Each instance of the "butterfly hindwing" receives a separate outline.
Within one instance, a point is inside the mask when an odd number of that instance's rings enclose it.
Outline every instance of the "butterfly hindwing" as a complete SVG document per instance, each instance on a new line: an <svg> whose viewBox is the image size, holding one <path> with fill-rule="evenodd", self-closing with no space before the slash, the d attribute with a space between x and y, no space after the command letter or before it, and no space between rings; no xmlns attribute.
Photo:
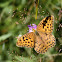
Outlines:
<svg viewBox="0 0 62 62"><path fill-rule="evenodd" d="M48 33L52 33L53 29L53 23L54 17L52 16L47 16L49 17L45 17L42 21L41 20L37 27L37 31L45 32Z"/></svg>
<svg viewBox="0 0 62 62"><path fill-rule="evenodd" d="M46 33L38 32L40 37L41 37L43 41L42 42L49 48L55 46L56 42L55 41L55 37L51 34L53 33Z"/></svg>
<svg viewBox="0 0 62 62"><path fill-rule="evenodd" d="M42 38L41 38L38 36L36 36L35 47L34 48L37 53L41 53L41 54L45 53L48 49L47 45L44 44Z"/></svg>
<svg viewBox="0 0 62 62"><path fill-rule="evenodd" d="M33 48L34 47L34 43L35 35L33 32L29 32L31 33L28 33L24 35L19 38L16 44L18 47L29 47Z"/></svg>
<svg viewBox="0 0 62 62"><path fill-rule="evenodd" d="M55 44L55 37L51 34L53 33L48 33L36 32L37 33L36 36L35 44L35 48L34 48L37 53L42 53L43 54L44 53L50 48L54 46L55 46L56 42ZM38 34L38 35L37 36L37 34Z"/></svg>
<svg viewBox="0 0 62 62"><path fill-rule="evenodd" d="M54 47L56 43L55 41L55 37L51 34L47 34L45 39L44 39L46 44L48 48Z"/></svg>

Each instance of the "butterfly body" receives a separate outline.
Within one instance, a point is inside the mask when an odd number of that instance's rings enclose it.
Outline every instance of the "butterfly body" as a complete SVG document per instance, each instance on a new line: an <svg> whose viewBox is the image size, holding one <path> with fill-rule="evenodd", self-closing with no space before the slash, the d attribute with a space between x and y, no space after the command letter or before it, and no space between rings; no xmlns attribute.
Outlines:
<svg viewBox="0 0 62 62"><path fill-rule="evenodd" d="M38 53L42 53L43 54L44 53L50 48L54 46L55 46L56 42L55 44L55 38L52 34L53 30L53 16L47 16L49 17L45 17L42 21L41 20L37 27L35 31L34 29L34 32L31 32L24 35L19 38L16 44L18 47L27 47L34 48L34 50Z"/></svg>

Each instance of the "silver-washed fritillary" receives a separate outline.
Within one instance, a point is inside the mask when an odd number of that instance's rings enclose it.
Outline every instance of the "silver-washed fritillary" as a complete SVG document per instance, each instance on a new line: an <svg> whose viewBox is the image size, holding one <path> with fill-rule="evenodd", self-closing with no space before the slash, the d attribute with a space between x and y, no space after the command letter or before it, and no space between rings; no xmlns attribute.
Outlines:
<svg viewBox="0 0 62 62"><path fill-rule="evenodd" d="M34 48L37 53L42 53L43 54L44 53L50 48L54 46L55 46L56 42L55 44L55 38L52 34L53 28L53 24L54 20L53 22L54 18L53 16L47 16L49 17L45 17L42 21L41 20L37 27L35 31L36 32L30 32L24 35L19 38L16 44L18 47L29 47Z"/></svg>

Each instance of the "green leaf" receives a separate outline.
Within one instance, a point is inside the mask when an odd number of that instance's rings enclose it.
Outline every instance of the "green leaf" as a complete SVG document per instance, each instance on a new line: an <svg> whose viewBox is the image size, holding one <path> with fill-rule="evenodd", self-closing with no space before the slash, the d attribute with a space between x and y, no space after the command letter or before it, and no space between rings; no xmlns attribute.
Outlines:
<svg viewBox="0 0 62 62"><path fill-rule="evenodd" d="M0 43L3 39L4 40L8 38L13 34L11 33L10 33L0 36Z"/></svg>

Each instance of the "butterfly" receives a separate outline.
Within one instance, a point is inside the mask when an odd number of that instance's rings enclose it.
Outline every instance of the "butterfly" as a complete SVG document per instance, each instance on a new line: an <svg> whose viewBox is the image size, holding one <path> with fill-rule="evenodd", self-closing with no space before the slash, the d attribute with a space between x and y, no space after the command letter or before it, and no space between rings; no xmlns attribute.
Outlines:
<svg viewBox="0 0 62 62"><path fill-rule="evenodd" d="M26 34L18 38L18 40L16 44L16 46L21 47L27 47L34 48L34 49L37 53L41 53L42 54L46 52L47 52L48 49L55 46L56 42L55 43L55 38L52 34L54 27L53 28L54 20L54 16L52 15L47 17L46 17L41 21L40 22L37 27L35 31L33 32L29 32Z"/></svg>

